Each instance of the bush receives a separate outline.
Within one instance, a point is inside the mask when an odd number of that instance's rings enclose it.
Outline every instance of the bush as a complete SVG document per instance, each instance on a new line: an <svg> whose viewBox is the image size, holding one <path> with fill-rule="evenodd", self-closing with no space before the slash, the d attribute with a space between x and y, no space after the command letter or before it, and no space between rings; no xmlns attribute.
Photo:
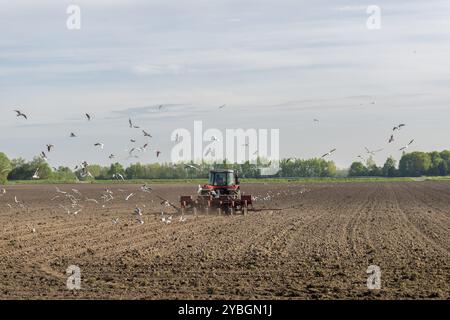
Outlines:
<svg viewBox="0 0 450 320"><path fill-rule="evenodd" d="M7 156L3 153L0 153L0 184L5 184L7 180L7 178L9 174L12 169L11 163Z"/></svg>

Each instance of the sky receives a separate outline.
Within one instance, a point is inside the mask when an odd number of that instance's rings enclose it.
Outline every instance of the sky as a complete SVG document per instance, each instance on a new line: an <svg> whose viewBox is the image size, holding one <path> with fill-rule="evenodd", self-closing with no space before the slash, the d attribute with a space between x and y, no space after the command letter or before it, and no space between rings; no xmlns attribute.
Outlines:
<svg viewBox="0 0 450 320"><path fill-rule="evenodd" d="M194 121L203 121L203 128L234 129L280 129L280 157L313 158L337 148L330 158L341 168L348 167L359 155L366 156L365 149L384 149L374 157L380 166L388 156L401 157L400 148L414 138L410 151L427 151L449 149L450 89L450 1L383 1L215 0L130 0L12 1L0 0L0 150L11 158L20 157L31 159L45 149L46 144L56 145L48 156L51 166L73 166L83 161L105 165L112 161L107 156L112 153L124 164L138 161L144 163L171 161L171 133L180 127L193 131ZM77 5L81 10L81 29L68 30L66 23L70 15L66 11L69 5ZM366 11L371 4L380 7L380 29L369 29L366 24L370 15ZM149 143L150 148L137 159L127 157L132 137L138 146ZM128 117L152 135L152 139L144 138L141 130L128 128ZM391 144L387 144L393 125L406 124ZM12 110L17 108L27 114L28 120L17 118ZM97 141L105 144L103 151L93 146ZM87 111L94 118L89 123L84 116ZM71 132L77 133L78 138L69 138ZM155 154L156 149L162 152L158 159Z"/></svg>

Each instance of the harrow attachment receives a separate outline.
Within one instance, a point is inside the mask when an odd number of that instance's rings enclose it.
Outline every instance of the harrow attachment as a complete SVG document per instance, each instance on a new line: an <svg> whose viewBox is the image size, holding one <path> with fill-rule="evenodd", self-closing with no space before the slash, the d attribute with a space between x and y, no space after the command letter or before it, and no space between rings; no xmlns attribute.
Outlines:
<svg viewBox="0 0 450 320"><path fill-rule="evenodd" d="M196 200L191 196L180 196L181 214L192 213L195 215L199 213L210 214L227 214L232 215L239 213L246 215L250 209L250 211L254 211L251 195L244 195L240 196L232 195L221 195L217 196L209 195L199 195Z"/></svg>

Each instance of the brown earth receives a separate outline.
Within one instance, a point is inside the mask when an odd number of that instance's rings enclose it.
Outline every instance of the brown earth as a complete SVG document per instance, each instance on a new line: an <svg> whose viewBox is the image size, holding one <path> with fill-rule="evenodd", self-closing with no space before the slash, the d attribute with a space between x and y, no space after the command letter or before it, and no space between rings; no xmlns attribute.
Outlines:
<svg viewBox="0 0 450 320"><path fill-rule="evenodd" d="M450 299L450 182L424 182L390 183L311 184L251 184L242 186L245 191L257 197L254 207L269 209L244 215L209 215L189 216L183 223L175 213L171 224L162 223L161 210L171 213L175 210L162 206L158 194L176 203L179 194L195 194L196 185L153 185L151 194L141 191L139 185L58 185L60 189L75 195L83 209L75 215L66 195L56 193L54 185L5 186L7 193L0 195L0 298L45 299L49 298L202 299L350 299ZM381 290L367 290L368 265L378 265L381 269ZM81 269L81 290L68 290L66 270L70 264ZM138 224L133 211L136 205L143 210L144 225ZM113 193L114 200L106 202L100 198L107 186ZM98 203L86 201L86 197L97 199ZM78 189L81 195L75 193L72 188ZM111 221L119 217L117 225ZM129 200L124 199L133 192Z"/></svg>

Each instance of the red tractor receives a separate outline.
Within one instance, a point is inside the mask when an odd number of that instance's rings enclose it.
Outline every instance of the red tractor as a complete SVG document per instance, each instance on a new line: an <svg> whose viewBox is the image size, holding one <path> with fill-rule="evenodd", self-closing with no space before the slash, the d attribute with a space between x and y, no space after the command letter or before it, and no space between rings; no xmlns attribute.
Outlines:
<svg viewBox="0 0 450 320"><path fill-rule="evenodd" d="M195 199L191 196L180 196L181 213L192 212L196 214L200 211L209 214L213 209L217 211L218 214L227 213L231 215L235 214L238 211L245 215L249 209L253 210L252 199L251 195L247 195L241 194L239 179L236 172L234 170L224 169L219 169L215 170L211 170L209 174L209 183L202 186L199 186L197 198Z"/></svg>

